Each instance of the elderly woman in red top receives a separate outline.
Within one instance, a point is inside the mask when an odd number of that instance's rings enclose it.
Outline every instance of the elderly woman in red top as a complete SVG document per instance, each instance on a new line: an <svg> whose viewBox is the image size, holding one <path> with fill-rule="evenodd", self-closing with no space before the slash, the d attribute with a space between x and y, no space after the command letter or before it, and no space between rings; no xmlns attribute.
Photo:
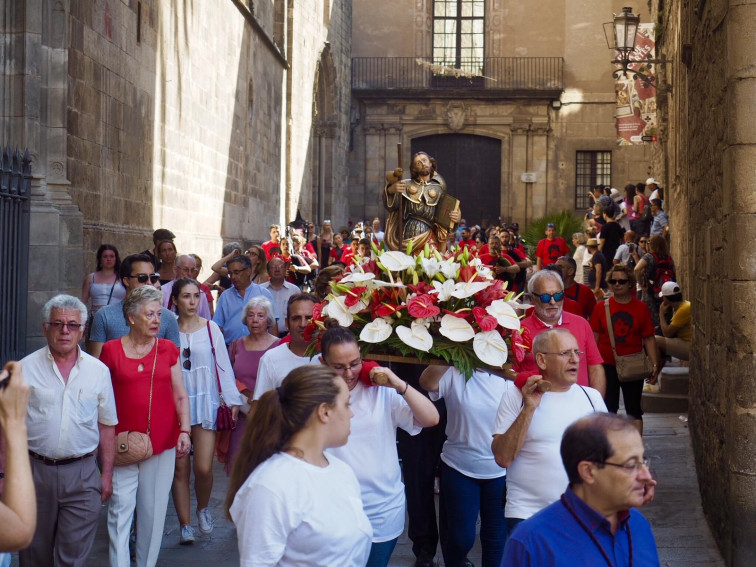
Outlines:
<svg viewBox="0 0 756 567"><path fill-rule="evenodd" d="M124 315L130 328L129 334L104 344L100 360L110 368L119 423L116 427L116 435L123 431L149 431L154 456L139 463L115 467L113 478L113 492L108 513L108 527L110 542L110 566L115 567L130 567L129 536L135 507L137 511L136 527L138 535L136 549L136 563L138 567L151 567L156 564L160 550L166 513L176 457L187 456L191 445L188 395L184 386L179 359L179 350L172 341L156 338L160 326L162 293L149 285L131 291L123 302Z"/></svg>

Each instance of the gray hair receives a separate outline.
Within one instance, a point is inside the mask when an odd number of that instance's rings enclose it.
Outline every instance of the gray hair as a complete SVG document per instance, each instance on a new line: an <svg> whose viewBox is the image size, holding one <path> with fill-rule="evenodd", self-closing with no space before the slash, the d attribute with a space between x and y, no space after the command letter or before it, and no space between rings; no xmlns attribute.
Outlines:
<svg viewBox="0 0 756 567"><path fill-rule="evenodd" d="M270 328L274 325L276 320L273 305L270 300L262 296L255 296L246 303L242 311L241 321L246 327L246 320L250 309L262 307L265 311L267 316L268 328Z"/></svg>
<svg viewBox="0 0 756 567"><path fill-rule="evenodd" d="M551 346L553 338L558 334L567 334L574 337L570 331L564 328L550 328L538 334L533 341L532 347L533 357L540 353L547 353Z"/></svg>
<svg viewBox="0 0 756 567"><path fill-rule="evenodd" d="M585 234L585 233L581 232L577 232L572 235L572 238L578 239L577 240L580 245L585 245L587 241Z"/></svg>
<svg viewBox="0 0 756 567"><path fill-rule="evenodd" d="M87 306L80 300L72 295L60 294L55 296L46 302L42 309L42 318L44 322L49 322L50 316L53 309L58 309L62 310L67 309L75 309L79 311L81 316L81 323L86 325L88 314Z"/></svg>
<svg viewBox="0 0 756 567"><path fill-rule="evenodd" d="M145 285L132 290L128 294L123 301L122 305L124 317L128 320L128 315L136 316L144 304L151 302L156 301L162 305L162 300L163 296L161 291L149 285Z"/></svg>
<svg viewBox="0 0 756 567"><path fill-rule="evenodd" d="M534 293L535 284L539 281L545 278L547 279L551 279L559 283L563 291L564 289L564 284L562 279L560 275L556 272L549 270L540 270L533 275L528 282L527 290L530 295Z"/></svg>
<svg viewBox="0 0 756 567"><path fill-rule="evenodd" d="M242 248L239 242L232 242L223 246L222 251L223 256L227 256L229 254L234 250L238 250L242 253Z"/></svg>

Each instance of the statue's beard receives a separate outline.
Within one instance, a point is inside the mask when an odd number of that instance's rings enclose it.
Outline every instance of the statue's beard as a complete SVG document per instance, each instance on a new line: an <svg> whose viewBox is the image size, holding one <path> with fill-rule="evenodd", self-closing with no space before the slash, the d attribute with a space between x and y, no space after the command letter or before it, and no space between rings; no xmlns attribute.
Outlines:
<svg viewBox="0 0 756 567"><path fill-rule="evenodd" d="M424 177L430 175L430 169L424 166L419 166L421 167L412 168L413 179L414 178L416 179L420 177Z"/></svg>

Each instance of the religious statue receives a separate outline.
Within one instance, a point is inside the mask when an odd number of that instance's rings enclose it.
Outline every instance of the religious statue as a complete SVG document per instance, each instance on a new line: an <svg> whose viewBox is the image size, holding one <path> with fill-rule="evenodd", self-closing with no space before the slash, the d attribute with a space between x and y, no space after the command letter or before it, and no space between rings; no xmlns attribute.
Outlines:
<svg viewBox="0 0 756 567"><path fill-rule="evenodd" d="M389 211L384 238L388 248L394 250L406 251L411 241L411 254L422 249L427 243L441 251L446 251L448 233L454 223L458 223L462 215L458 206L439 215L439 205L448 206L448 202L444 200L446 189L445 180L436 172L436 160L424 152L418 152L412 159L410 179L402 179L403 171L401 167L387 174L383 198L384 204ZM450 221L452 225L440 220L440 215Z"/></svg>

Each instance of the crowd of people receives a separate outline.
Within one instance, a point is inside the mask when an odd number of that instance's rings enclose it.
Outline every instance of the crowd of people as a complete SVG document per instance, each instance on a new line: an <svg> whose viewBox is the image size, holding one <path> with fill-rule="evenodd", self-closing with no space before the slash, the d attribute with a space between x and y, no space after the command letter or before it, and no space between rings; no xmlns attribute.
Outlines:
<svg viewBox="0 0 756 567"><path fill-rule="evenodd" d="M362 358L355 334L331 321L321 340L319 356L309 357L306 329L315 309L346 269L373 259L385 236L378 218L335 231L329 221L295 230L271 224L269 240L246 248L229 242L202 282L202 258L177 249L174 233L164 227L153 232L153 248L121 258L116 247L105 243L97 250L95 271L85 277L80 298L58 294L41 309L47 346L4 368L0 380L0 427L5 444L5 481L0 508L0 552L20 549L21 566L83 565L92 547L101 505L106 502L110 565L147 567L157 564L171 494L179 522L178 542L187 545L213 532L216 521L210 509L215 458L230 477L225 509L236 526L241 565L345 565L386 567L407 519L417 567L432 567L438 543L447 567L468 567L479 517L483 566L556 565L587 564L654 565L659 563L650 526L635 509L653 500L654 485L643 450L641 396L645 382L654 384L669 357L687 361L690 342L690 303L684 300L668 249L669 227L659 183L651 179L623 191L598 186L583 231L570 235L572 248L550 223L541 242L524 243L517 224L468 226L464 220L445 236L447 246L467 247L511 290L524 293L531 307L520 323L533 342L512 383L492 369L477 369L469 380L452 366L381 365ZM644 353L649 370L639 378L626 380L625 358ZM197 504L193 526L190 494L193 487ZM621 392L627 416L617 416Z"/></svg>

